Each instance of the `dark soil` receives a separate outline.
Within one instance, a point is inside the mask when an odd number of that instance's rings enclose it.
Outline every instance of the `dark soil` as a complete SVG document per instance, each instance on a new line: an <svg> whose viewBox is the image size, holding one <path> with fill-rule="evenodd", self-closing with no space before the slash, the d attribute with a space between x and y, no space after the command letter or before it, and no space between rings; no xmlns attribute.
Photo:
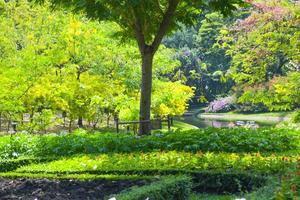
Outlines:
<svg viewBox="0 0 300 200"><path fill-rule="evenodd" d="M100 200L110 195L119 193L121 191L132 186L141 186L147 183L145 181L137 180L120 180L116 181L108 180L93 180L89 181L69 180L59 180L37 179L17 179L13 180L5 179L0 179L0 199L3 200L70 200Z"/></svg>

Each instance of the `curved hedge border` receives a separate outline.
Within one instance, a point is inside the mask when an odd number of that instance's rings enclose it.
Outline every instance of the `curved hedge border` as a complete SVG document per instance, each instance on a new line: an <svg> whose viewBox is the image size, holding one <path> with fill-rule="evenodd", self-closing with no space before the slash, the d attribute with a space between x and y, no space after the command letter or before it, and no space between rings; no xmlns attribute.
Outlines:
<svg viewBox="0 0 300 200"><path fill-rule="evenodd" d="M52 158L20 158L18 159L14 159L0 160L0 172L6 172L15 170L20 167L32 164L38 163L49 162L55 160Z"/></svg>
<svg viewBox="0 0 300 200"><path fill-rule="evenodd" d="M117 195L115 197L116 200L147 200L145 199L154 200L164 200L168 199L177 200L188 200L191 193L192 183L190 178L186 176L166 176L168 177L163 177L160 181L149 184L151 185L147 185L140 187L134 187L129 190L124 191Z"/></svg>

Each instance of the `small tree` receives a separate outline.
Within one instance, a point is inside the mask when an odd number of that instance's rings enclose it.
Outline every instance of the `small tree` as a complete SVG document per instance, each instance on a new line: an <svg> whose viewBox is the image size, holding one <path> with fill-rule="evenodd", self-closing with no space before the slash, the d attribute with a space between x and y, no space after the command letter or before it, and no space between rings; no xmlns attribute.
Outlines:
<svg viewBox="0 0 300 200"><path fill-rule="evenodd" d="M151 96L152 86L152 72L153 58L159 47L164 36L169 32L176 29L178 21L185 24L192 24L201 11L205 9L211 9L215 11L220 11L225 15L230 14L232 10L236 9L236 5L243 4L243 0L164 0L49 0L52 5L64 6L70 8L75 12L84 12L89 17L99 20L107 20L115 22L122 27L122 35L126 38L134 38L137 42L142 60L142 76L141 87L140 110L140 120L147 121L150 119ZM150 123L140 123L140 134L150 134ZM43 2L46 0L34 0L38 2Z"/></svg>

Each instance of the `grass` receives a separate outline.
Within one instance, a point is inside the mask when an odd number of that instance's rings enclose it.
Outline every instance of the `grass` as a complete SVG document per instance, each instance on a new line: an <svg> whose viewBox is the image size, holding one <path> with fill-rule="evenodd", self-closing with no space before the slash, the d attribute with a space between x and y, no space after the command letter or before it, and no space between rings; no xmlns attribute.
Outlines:
<svg viewBox="0 0 300 200"><path fill-rule="evenodd" d="M198 129L198 127L192 125L187 123L175 120L174 119L173 126L172 125L171 130L175 131L180 129L181 130L185 131L187 130L194 129ZM168 128L166 123L163 124L163 129L160 131L167 132L168 130Z"/></svg>
<svg viewBox="0 0 300 200"><path fill-rule="evenodd" d="M203 119L217 119L225 121L240 120L251 120L261 122L277 122L289 120L291 116L292 112L273 112L249 114L230 112L226 113L199 113L197 116L198 118Z"/></svg>
<svg viewBox="0 0 300 200"><path fill-rule="evenodd" d="M260 116L277 117L288 117L293 113L291 112L273 112L257 113L240 113L232 111L231 112L223 113L202 113L200 114L207 115L211 115L218 114L222 115L237 116Z"/></svg>

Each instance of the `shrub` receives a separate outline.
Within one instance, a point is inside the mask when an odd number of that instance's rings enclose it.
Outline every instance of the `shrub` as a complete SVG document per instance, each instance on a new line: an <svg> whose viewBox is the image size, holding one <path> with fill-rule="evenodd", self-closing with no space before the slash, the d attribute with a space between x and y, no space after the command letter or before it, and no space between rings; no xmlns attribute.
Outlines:
<svg viewBox="0 0 300 200"><path fill-rule="evenodd" d="M13 158L17 158L23 155L31 155L33 154L32 150L33 150L37 147L35 146L36 142L32 139L34 139L31 135L23 134L19 134L12 136L8 136L0 137L0 158L5 158L9 159Z"/></svg>
<svg viewBox="0 0 300 200"><path fill-rule="evenodd" d="M293 113L292 120L293 123L300 123L300 109L299 109Z"/></svg>
<svg viewBox="0 0 300 200"><path fill-rule="evenodd" d="M206 112L216 113L219 112L227 112L233 109L234 107L233 105L235 101L235 98L231 97L224 97L226 98L221 98L214 101L209 104L205 111Z"/></svg>
<svg viewBox="0 0 300 200"><path fill-rule="evenodd" d="M300 123L293 123L288 121L284 121L276 125L276 128L280 128L282 129L289 130L287 129L294 131L300 131Z"/></svg>
<svg viewBox="0 0 300 200"><path fill-rule="evenodd" d="M281 184L280 188L276 191L276 199L298 199L300 196L300 161L298 161L298 165L294 168L291 168L286 174L281 177Z"/></svg>
<svg viewBox="0 0 300 200"><path fill-rule="evenodd" d="M168 199L177 200L185 200L189 199L190 194L192 185L191 180L189 177L183 176L166 176L168 177L163 177L160 181L152 183L152 184L140 187L134 187L129 190L120 193L120 194L116 195L116 200L147 200L145 199L154 200L164 200Z"/></svg>
<svg viewBox="0 0 300 200"><path fill-rule="evenodd" d="M238 194L242 192L249 192L265 185L269 177L261 174L242 172L226 172L204 171L200 172L194 172L190 174L193 178L194 185L193 190L194 190L200 193L229 194L227 193L234 194Z"/></svg>
<svg viewBox="0 0 300 200"><path fill-rule="evenodd" d="M261 104L260 103L256 104L245 102L241 103L238 103L234 105L236 109L235 111L237 112L244 113L256 113L265 112L269 111L267 107L265 105Z"/></svg>
<svg viewBox="0 0 300 200"><path fill-rule="evenodd" d="M45 162L53 160L54 159L46 158L18 158L20 159L4 160L0 160L0 172L3 172L12 171L20 167L31 164L36 163Z"/></svg>

